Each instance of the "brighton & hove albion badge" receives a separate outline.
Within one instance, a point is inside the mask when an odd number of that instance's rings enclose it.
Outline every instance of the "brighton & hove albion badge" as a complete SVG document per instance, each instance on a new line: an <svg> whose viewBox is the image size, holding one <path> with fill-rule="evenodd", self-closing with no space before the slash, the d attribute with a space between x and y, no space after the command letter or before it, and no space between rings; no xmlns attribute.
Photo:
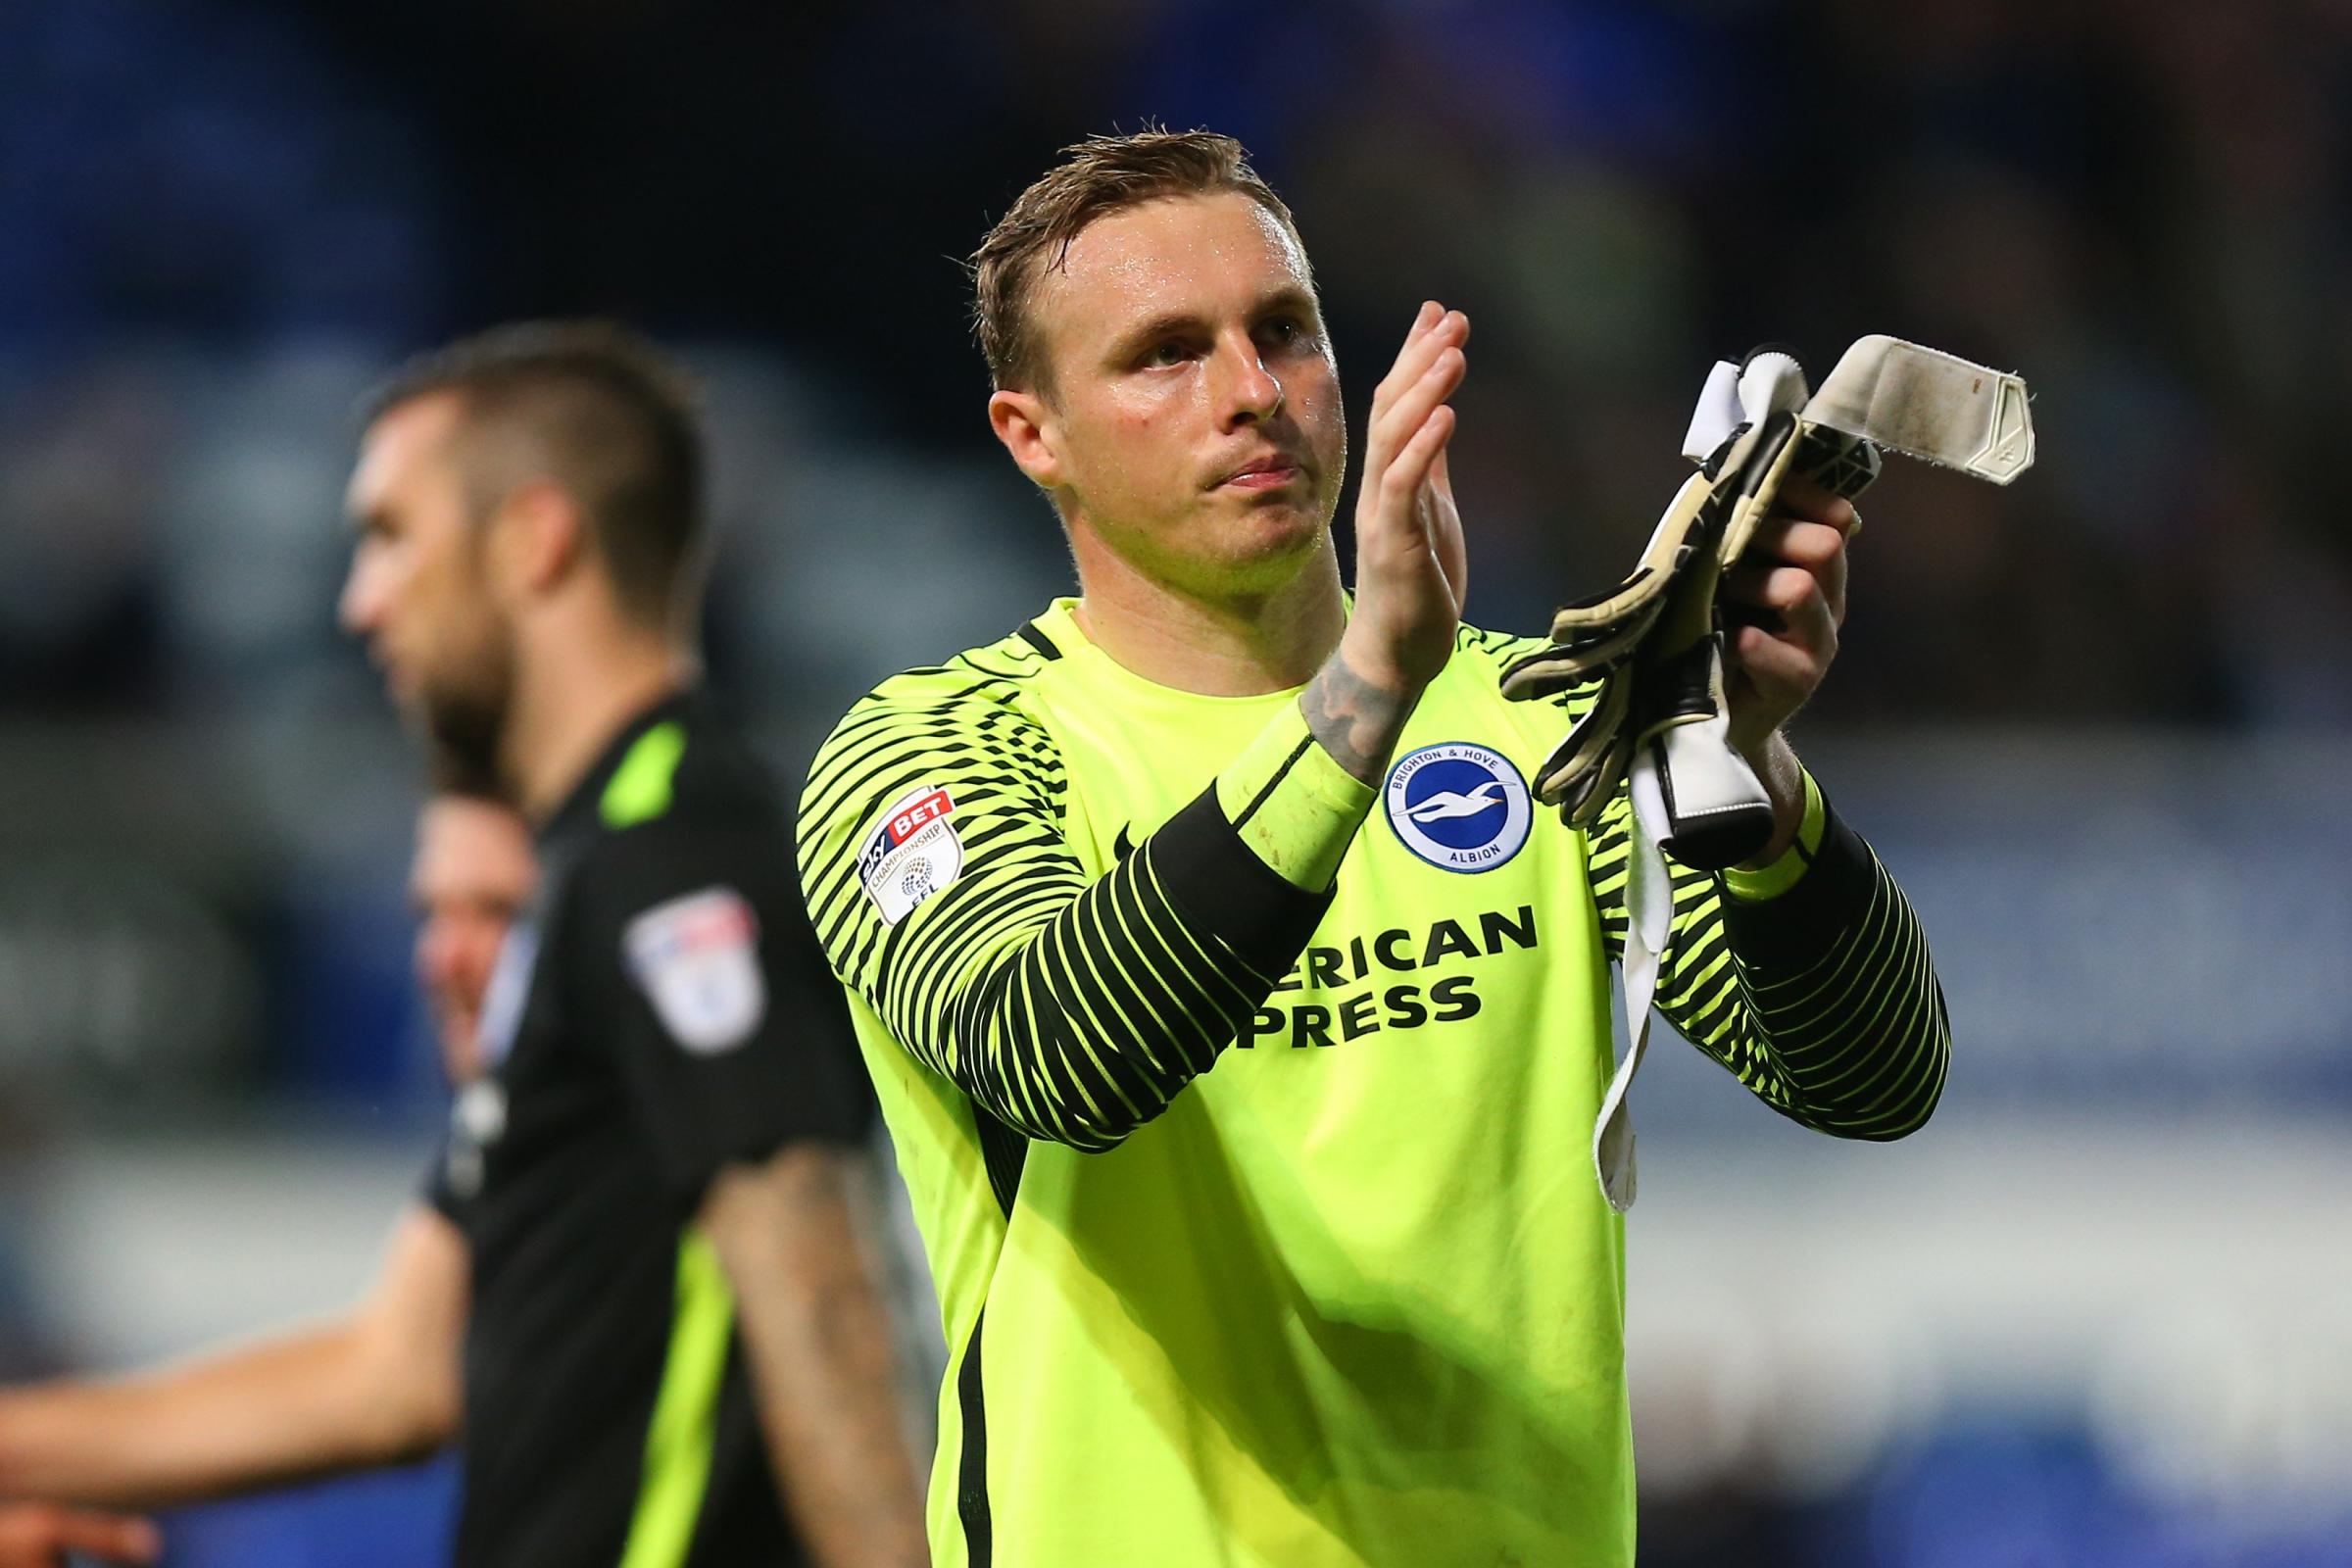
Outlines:
<svg viewBox="0 0 2352 1568"><path fill-rule="evenodd" d="M1396 838L1420 858L1446 869L1467 874L1490 870L1511 859L1527 840L1532 820L1531 797L1521 774L1507 759L1484 746L1456 742L1423 747L1401 758L1392 767L1384 791L1386 815Z"/></svg>

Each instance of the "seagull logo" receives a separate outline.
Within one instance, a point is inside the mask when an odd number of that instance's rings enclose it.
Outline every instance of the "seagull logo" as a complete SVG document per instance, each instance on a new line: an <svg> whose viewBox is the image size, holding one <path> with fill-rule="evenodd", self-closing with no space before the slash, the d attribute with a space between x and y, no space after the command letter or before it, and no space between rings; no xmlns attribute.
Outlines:
<svg viewBox="0 0 2352 1568"><path fill-rule="evenodd" d="M1407 808L1405 814L1417 824L1473 816L1505 804L1504 787L1499 780L1491 780L1466 794L1452 791L1443 791L1432 795Z"/></svg>
<svg viewBox="0 0 2352 1568"><path fill-rule="evenodd" d="M1534 807L1523 776L1509 758L1476 742L1454 741L1421 747L1393 762L1384 789L1387 818L1399 843L1420 858L1448 871L1479 874L1511 861L1528 839Z"/></svg>

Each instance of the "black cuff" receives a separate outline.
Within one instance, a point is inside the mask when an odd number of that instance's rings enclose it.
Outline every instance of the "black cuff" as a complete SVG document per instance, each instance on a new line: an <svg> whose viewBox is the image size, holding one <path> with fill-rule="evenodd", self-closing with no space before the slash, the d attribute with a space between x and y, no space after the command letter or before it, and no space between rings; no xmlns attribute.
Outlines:
<svg viewBox="0 0 2352 1568"><path fill-rule="evenodd" d="M1278 976L1288 972L1305 948L1336 891L1303 892L1271 868L1247 846L1222 811L1214 784L1180 810L1140 847L1187 925L1215 935L1259 972Z"/></svg>
<svg viewBox="0 0 2352 1568"><path fill-rule="evenodd" d="M1865 916L1881 870L1865 842L1846 825L1824 797L1825 822L1822 838L1803 876L1780 896L1760 902L1743 901L1726 894L1720 899L1729 944L1744 962L1782 968L1805 967L1824 955L1833 943Z"/></svg>

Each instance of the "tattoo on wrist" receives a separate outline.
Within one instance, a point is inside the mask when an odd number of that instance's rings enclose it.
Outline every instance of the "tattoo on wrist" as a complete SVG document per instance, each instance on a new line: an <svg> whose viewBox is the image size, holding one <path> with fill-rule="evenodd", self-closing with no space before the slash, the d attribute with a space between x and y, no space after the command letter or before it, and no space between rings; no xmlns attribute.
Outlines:
<svg viewBox="0 0 2352 1568"><path fill-rule="evenodd" d="M1342 768L1368 787L1376 784L1413 705L1410 699L1361 678L1337 652L1323 665L1300 695L1300 709L1312 735Z"/></svg>

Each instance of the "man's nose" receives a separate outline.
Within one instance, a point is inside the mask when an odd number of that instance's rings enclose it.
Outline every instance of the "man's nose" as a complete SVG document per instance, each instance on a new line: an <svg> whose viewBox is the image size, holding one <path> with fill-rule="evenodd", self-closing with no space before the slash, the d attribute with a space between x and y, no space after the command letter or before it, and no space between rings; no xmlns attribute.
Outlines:
<svg viewBox="0 0 2352 1568"><path fill-rule="evenodd" d="M436 917L427 917L418 932L414 955L417 982L426 992L437 996L451 981L456 962L458 947L444 921Z"/></svg>
<svg viewBox="0 0 2352 1568"><path fill-rule="evenodd" d="M418 984L435 1009L463 1013L478 1012L488 989L498 953L497 932L480 930L460 917L429 917L418 934L415 957Z"/></svg>
<svg viewBox="0 0 2352 1568"><path fill-rule="evenodd" d="M383 595L380 572L372 570L363 562L355 561L350 569L338 600L338 620L346 633L365 637L373 631L380 616Z"/></svg>
<svg viewBox="0 0 2352 1568"><path fill-rule="evenodd" d="M1221 344L1214 357L1221 422L1227 430L1267 420L1282 407L1285 393L1281 383L1265 366L1255 342L1244 336Z"/></svg>

